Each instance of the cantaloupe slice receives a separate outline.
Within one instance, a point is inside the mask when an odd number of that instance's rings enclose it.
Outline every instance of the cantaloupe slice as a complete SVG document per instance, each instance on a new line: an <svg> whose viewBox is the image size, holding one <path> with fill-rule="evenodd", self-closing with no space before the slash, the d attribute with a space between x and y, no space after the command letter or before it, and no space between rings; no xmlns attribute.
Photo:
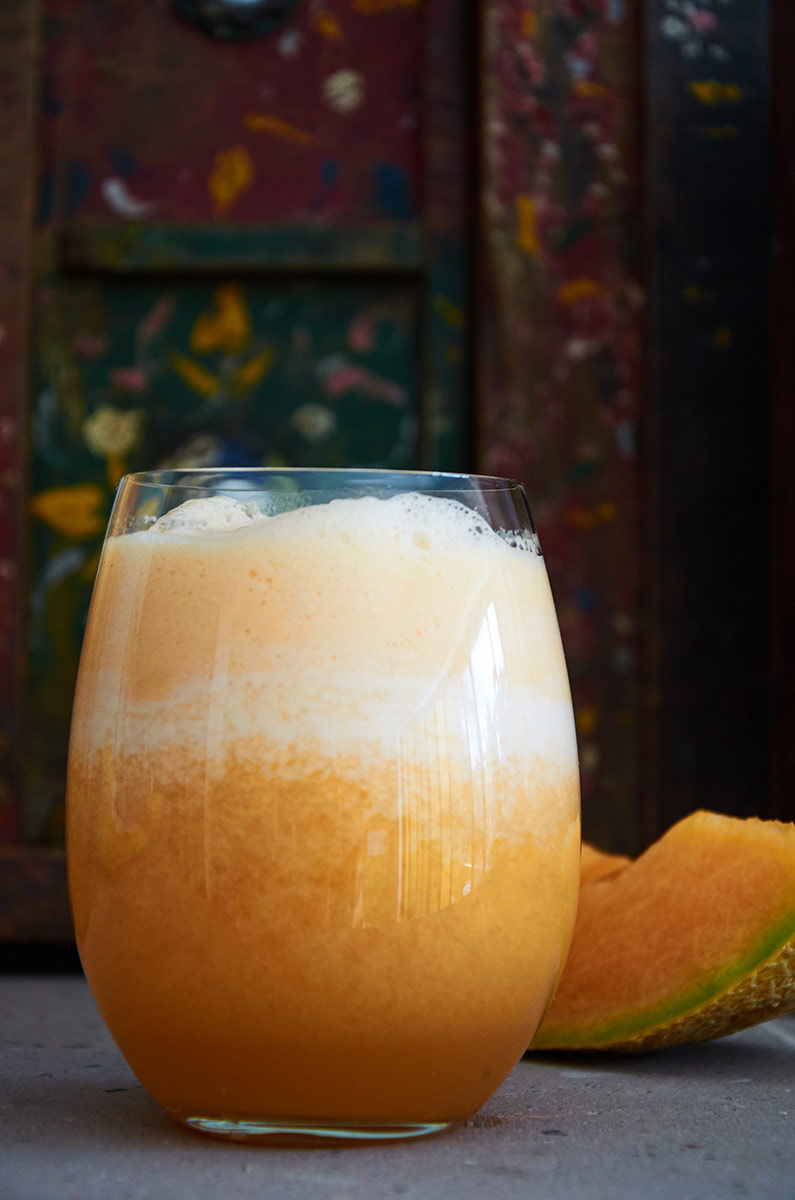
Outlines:
<svg viewBox="0 0 795 1200"><path fill-rule="evenodd" d="M586 853L575 934L560 986L530 1049L535 1050L641 1051L674 1044L712 1039L795 1009L795 825L756 819L741 820L701 810L680 821L638 858L598 876L599 862Z"/></svg>

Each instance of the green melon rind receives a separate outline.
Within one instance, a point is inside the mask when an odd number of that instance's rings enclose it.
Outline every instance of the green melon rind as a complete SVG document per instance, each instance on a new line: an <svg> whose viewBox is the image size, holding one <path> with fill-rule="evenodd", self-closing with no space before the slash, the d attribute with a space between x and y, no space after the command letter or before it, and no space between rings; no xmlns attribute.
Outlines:
<svg viewBox="0 0 795 1200"><path fill-rule="evenodd" d="M789 996L776 1005L775 1011L761 1010L758 1018L747 1012L742 1025L732 1024L728 1002L722 1030L709 1036L719 1036L719 1032L732 1032L770 1017L795 1009L795 967L789 968L789 958L795 958L795 910L791 910L780 923L768 930L763 941L744 957L733 962L692 991L676 994L661 1006L644 1009L633 1017L626 1015L607 1024L598 1023L568 1031L542 1024L531 1045L530 1050L644 1050L657 1045L674 1044L673 1037L663 1042L662 1037L666 1029L670 1032L677 1026L684 1034L686 1021L696 1022L697 1015L708 1006L724 1008L723 998L746 982L750 985L757 974L781 957L784 974L791 973ZM692 1040L687 1036L680 1036L675 1041Z"/></svg>
<svg viewBox="0 0 795 1200"><path fill-rule="evenodd" d="M795 939L792 939L770 959L754 972L700 1008L643 1035L603 1048L615 1052L638 1052L691 1042L702 1042L730 1034L759 1023L795 1011Z"/></svg>

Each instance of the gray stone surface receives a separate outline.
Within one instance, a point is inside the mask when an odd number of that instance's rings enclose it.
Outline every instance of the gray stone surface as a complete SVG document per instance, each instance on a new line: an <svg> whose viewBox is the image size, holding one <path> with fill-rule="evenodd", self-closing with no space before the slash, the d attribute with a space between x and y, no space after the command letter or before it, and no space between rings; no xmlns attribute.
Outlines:
<svg viewBox="0 0 795 1200"><path fill-rule="evenodd" d="M0 977L0 1197L4 1200L227 1200L252 1197L283 1200L367 1200L402 1196L403 1200L622 1200L626 1197L647 1200L795 1200L795 1017L783 1019L711 1044L669 1050L637 1058L539 1057L522 1061L496 1095L471 1122L441 1136L383 1146L328 1150L277 1150L219 1143L182 1129L165 1116L133 1077L106 1031L83 980L78 977Z"/></svg>

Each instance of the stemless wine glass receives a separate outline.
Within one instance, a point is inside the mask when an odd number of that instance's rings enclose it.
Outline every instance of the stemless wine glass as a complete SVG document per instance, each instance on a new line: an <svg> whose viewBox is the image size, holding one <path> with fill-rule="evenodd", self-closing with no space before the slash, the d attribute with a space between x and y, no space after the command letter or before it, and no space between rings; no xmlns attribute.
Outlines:
<svg viewBox="0 0 795 1200"><path fill-rule="evenodd" d="M69 765L67 844L73 918L84 971L112 1035L143 1086L177 1120L215 1136L276 1142L407 1137L432 1132L472 1115L507 1075L532 1038L562 970L573 926L578 885L579 797L575 739L566 669L546 572L522 487L512 481L474 476L361 470L205 470L144 473L124 478L112 515L92 600L75 702Z"/></svg>

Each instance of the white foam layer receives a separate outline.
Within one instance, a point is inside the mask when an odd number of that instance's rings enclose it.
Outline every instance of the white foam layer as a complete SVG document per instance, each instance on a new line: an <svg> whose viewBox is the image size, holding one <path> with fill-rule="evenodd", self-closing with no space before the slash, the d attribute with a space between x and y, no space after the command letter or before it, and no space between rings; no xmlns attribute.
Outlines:
<svg viewBox="0 0 795 1200"><path fill-rule="evenodd" d="M387 499L338 500L265 518L255 506L223 498L191 501L163 517L150 531L111 538L106 547L86 638L74 723L74 745L89 753L107 746L128 755L189 747L198 758L219 758L233 744L266 744L288 757L305 749L328 758L424 763L437 771L444 762L483 772L506 760L570 772L576 769L576 749L565 665L545 567L531 540L501 539L480 515L453 500L410 493Z"/></svg>
<svg viewBox="0 0 795 1200"><path fill-rule="evenodd" d="M336 499L324 504L311 505L268 516L253 500L243 504L229 497L219 496L188 500L160 517L144 534L149 539L159 534L175 534L187 536L227 533L257 525L256 536L311 538L322 540L335 537L348 544L372 543L383 548L401 544L425 551L442 547L448 552L452 549L470 549L480 540L538 553L538 538L525 531L504 531L498 534L479 513L459 502L448 498L410 492L383 499L367 496L354 499ZM263 503L267 508L269 498L264 496Z"/></svg>

